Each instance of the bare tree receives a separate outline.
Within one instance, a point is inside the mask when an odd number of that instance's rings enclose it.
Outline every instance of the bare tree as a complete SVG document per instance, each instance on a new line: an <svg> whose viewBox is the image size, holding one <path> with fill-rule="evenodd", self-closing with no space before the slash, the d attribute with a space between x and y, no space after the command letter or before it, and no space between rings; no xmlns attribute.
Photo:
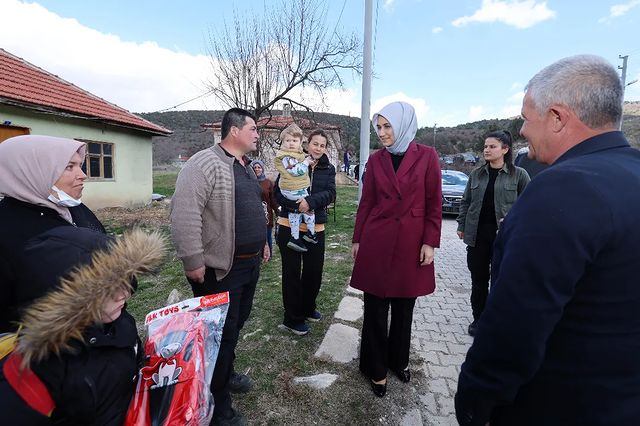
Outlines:
<svg viewBox="0 0 640 426"><path fill-rule="evenodd" d="M328 10L325 1L303 0L291 0L286 2L265 2L264 14L254 13L243 17L234 16L233 27L225 23L221 30L210 33L209 41L209 53L213 76L207 84L209 90L223 103L229 107L240 107L251 111L259 117L265 114L271 115L271 111L278 102L287 102L295 109L311 110L303 98L292 96L293 89L309 88L324 102L324 94L328 88L343 87L343 76L345 72L361 72L361 41L354 33L347 35L338 33L338 24L331 28L327 27L326 18Z"/></svg>

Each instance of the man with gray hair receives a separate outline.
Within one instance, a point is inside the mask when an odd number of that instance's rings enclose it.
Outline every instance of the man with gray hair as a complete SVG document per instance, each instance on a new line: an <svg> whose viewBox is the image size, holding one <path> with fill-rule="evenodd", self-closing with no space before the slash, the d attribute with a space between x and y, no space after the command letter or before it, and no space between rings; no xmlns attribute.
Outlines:
<svg viewBox="0 0 640 426"><path fill-rule="evenodd" d="M617 131L622 115L623 90L619 76L611 64L597 56L581 55L563 59L543 69L527 84L522 111L524 122L520 134L529 141L529 158L551 165L531 182L502 223L494 248L491 292L485 310L480 318L474 342L461 369L455 403L458 421L463 425L598 425L640 425L640 282L637 275L640 262L640 151L631 148L622 133Z"/></svg>

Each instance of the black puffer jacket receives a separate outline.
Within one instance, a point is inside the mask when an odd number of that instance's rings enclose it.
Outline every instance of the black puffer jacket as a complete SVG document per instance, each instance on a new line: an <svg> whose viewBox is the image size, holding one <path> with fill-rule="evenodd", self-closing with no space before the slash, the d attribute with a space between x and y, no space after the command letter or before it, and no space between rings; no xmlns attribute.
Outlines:
<svg viewBox="0 0 640 426"><path fill-rule="evenodd" d="M305 198L310 207L315 213L315 223L320 224L327 222L327 212L326 207L336 199L335 168L330 162L326 154L323 154L315 167L309 170L311 185L310 195ZM276 198L279 204L291 210L297 209L297 203L284 197L281 192L279 186L279 177L274 188ZM281 209L279 216L284 218L288 217L285 210Z"/></svg>
<svg viewBox="0 0 640 426"><path fill-rule="evenodd" d="M17 283L22 273L18 268L22 251L26 242L35 236L56 227L65 226L72 227L73 225L61 217L55 210L17 200L6 196L0 203L0 333L15 330L13 323L19 319L19 309L24 303L33 300L28 287L20 287ZM90 209L82 205L68 209L72 215L72 219L77 227L89 228L105 234L105 229Z"/></svg>
<svg viewBox="0 0 640 426"><path fill-rule="evenodd" d="M0 406L4 423L14 425L122 425L134 388L142 351L134 319L125 310L114 322L102 324L102 310L105 302L124 289L131 289L135 283L134 274L148 271L161 263L164 253L163 241L157 234L147 235L140 231L134 231L115 241L106 236L86 229L63 226L51 230L27 242L21 266L25 272L24 279L37 284L32 287L45 294L26 308L21 319L22 325L15 354L19 355L45 386L56 407L49 419L30 408L5 378L4 370L8 357L0 363Z"/></svg>

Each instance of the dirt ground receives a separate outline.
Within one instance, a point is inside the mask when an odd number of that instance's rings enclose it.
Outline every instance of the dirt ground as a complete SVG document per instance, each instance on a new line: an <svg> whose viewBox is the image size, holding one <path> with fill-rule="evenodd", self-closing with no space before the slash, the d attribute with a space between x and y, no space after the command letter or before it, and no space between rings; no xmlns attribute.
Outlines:
<svg viewBox="0 0 640 426"><path fill-rule="evenodd" d="M169 225L169 200L165 199L161 201L155 201L146 206L137 208L113 207L100 209L95 212L98 218L108 227L115 227L117 232L121 229L125 229L137 226L148 228L164 227Z"/></svg>
<svg viewBox="0 0 640 426"><path fill-rule="evenodd" d="M251 425L399 425L406 413L417 408L426 385L425 377L417 359L411 361L413 373L411 384L402 384L394 377L390 377L389 392L385 398L378 398L373 395L366 380L358 371L357 359L343 366L312 357L332 319L331 312L325 311L327 320L321 325L315 325L318 332L301 339L278 331L276 326L280 319L261 312L277 312L279 296L279 260L277 256L261 273L260 289L257 293L251 320L247 324L238 347L240 371L251 370L251 374L256 381L256 388L248 394L234 396L234 404L248 419ZM104 208L95 212L111 233L119 234L126 230L137 226L149 229L168 229L169 201L165 199L139 208ZM179 262L174 258L166 271L141 284L136 301L141 315L157 305L161 306L171 288L181 288L177 282L183 280ZM320 391L293 384L292 377L322 373L329 372L338 374L339 378L330 388ZM328 248L324 292L330 288L329 281L344 282L343 271L332 272L331 264L345 263L344 255ZM342 235L334 228L333 240L339 239ZM338 300L344 288L336 289ZM330 311L336 310L337 302L332 303ZM323 301L323 306L328 309L329 301Z"/></svg>

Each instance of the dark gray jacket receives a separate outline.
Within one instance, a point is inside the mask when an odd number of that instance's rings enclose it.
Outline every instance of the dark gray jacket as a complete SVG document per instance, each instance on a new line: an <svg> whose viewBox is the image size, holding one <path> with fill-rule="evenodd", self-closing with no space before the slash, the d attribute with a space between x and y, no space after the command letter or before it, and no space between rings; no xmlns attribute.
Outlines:
<svg viewBox="0 0 640 426"><path fill-rule="evenodd" d="M460 206L460 211L457 219L459 232L464 232L463 242L471 247L475 246L479 218L484 196L489 179L488 169L489 165L485 164L471 172ZM504 218L511 207L529 182L531 178L523 168L516 167L514 172L510 175L506 163L498 174L494 188L494 197L496 224L499 225L500 220Z"/></svg>
<svg viewBox="0 0 640 426"><path fill-rule="evenodd" d="M640 229L637 222L640 215L640 151L630 147L621 132L613 131L587 139L567 151L546 170L538 174L507 216L496 239L492 267L491 291L478 325L478 332L461 369L456 400L456 411L461 425L522 426L619 426L640 425L640 288L638 277Z"/></svg>

